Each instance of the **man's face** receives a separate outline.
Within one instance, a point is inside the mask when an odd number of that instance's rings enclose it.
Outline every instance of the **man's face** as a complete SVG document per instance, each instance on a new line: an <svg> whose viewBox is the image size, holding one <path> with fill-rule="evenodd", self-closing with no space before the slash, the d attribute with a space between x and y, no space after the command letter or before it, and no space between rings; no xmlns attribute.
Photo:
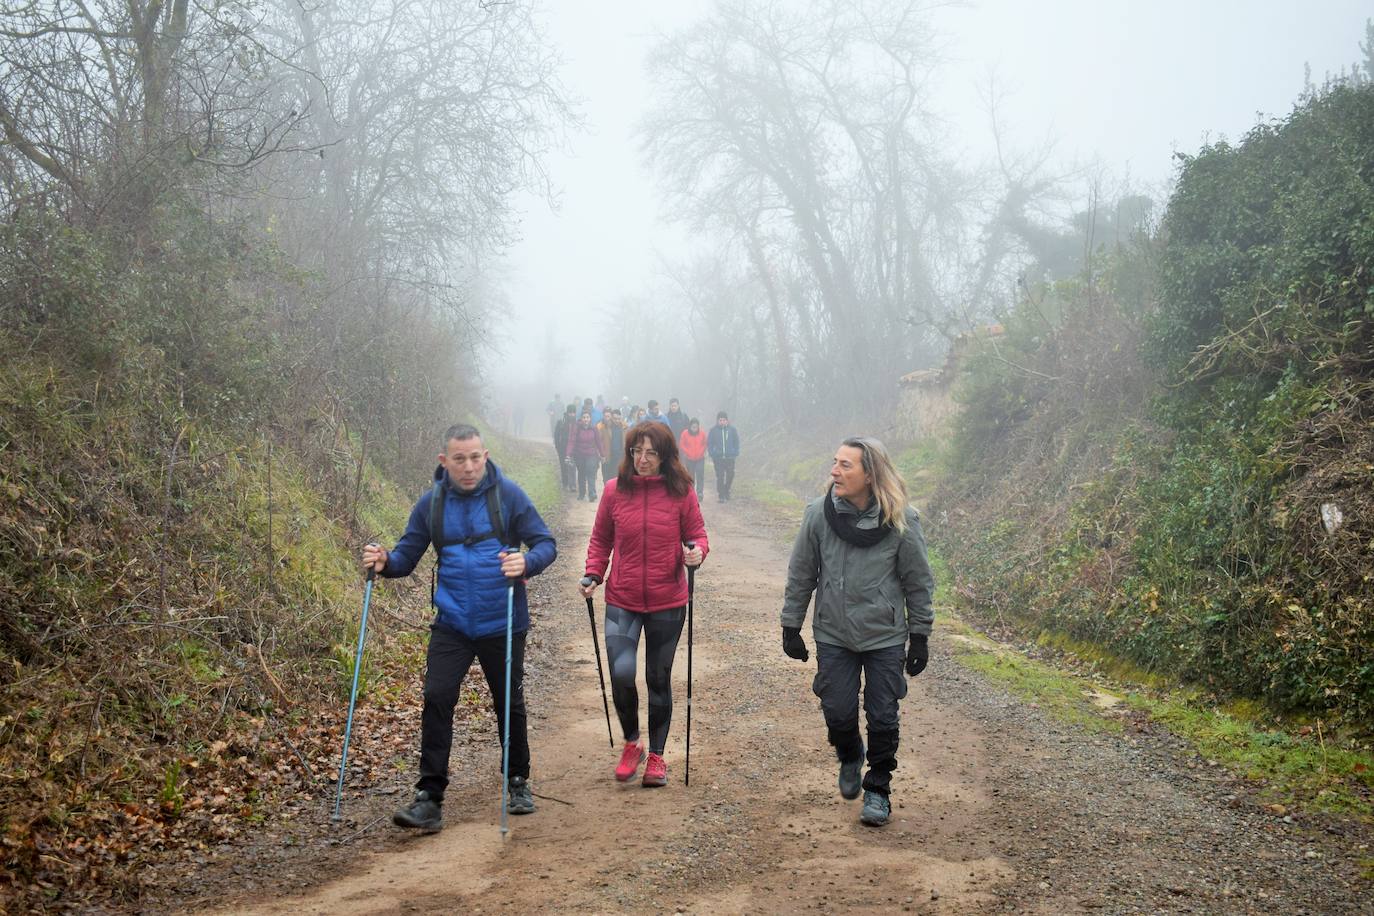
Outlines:
<svg viewBox="0 0 1374 916"><path fill-rule="evenodd" d="M725 427L729 425L729 419L724 417L719 417L716 424L720 427Z"/></svg>
<svg viewBox="0 0 1374 916"><path fill-rule="evenodd" d="M670 412L678 412L680 409L680 405L678 400L674 399L675 400L670 401L669 408Z"/></svg>
<svg viewBox="0 0 1374 916"><path fill-rule="evenodd" d="M479 484L485 475L488 453L479 436L467 439L449 439L445 452L439 455L440 464L444 467L450 479L459 490L471 491Z"/></svg>

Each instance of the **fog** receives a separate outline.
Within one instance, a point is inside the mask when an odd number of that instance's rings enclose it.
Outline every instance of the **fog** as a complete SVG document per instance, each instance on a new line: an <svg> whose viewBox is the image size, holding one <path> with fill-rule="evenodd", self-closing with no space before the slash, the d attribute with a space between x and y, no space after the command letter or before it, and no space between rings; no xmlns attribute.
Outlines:
<svg viewBox="0 0 1374 916"><path fill-rule="evenodd" d="M931 14L943 60L924 87L928 106L942 121L947 152L966 164L995 172L997 156L1035 160L1058 182L1059 205L1067 211L1097 188L1101 194L1142 193L1163 201L1178 152L1188 153L1221 138L1238 138L1260 120L1284 116L1304 88L1306 66L1315 82L1354 63L1370 8L1354 0L1328 0L1314 4L1218 2L1103 3L1072 0L1038 3L995 1L941 6ZM530 193L519 197L520 239L507 256L503 284L502 355L494 359L489 379L503 403L518 397L532 417L554 393L645 401L681 395L690 413L713 412L720 395L671 376L636 378L634 390L613 391L615 353L636 344L611 318L613 305L630 297L654 301L654 320L669 329L687 320L662 293L669 273L710 244L674 217L669 197L645 161L639 129L654 96L644 62L658 36L678 33L712 12L714 4L695 0L669 5L610 0L596 4L545 4L546 35L563 57L562 78L585 122L546 163L558 206Z"/></svg>

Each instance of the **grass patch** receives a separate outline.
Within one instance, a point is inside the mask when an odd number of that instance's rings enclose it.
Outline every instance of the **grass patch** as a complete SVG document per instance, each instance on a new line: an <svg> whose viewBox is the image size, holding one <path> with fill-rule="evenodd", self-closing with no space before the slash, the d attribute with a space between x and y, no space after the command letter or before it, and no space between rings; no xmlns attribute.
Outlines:
<svg viewBox="0 0 1374 916"><path fill-rule="evenodd" d="M1265 729L1262 723L1235 712L1207 707L1201 695L1183 693L1160 699L1134 694L1129 697L1130 703L1190 742L1201 756L1217 761L1246 778L1264 783L1263 796L1270 801L1332 814L1352 815L1366 820L1374 818L1374 755L1332 746L1330 737L1320 728L1311 729L1310 734L1291 735L1285 732Z"/></svg>
<svg viewBox="0 0 1374 916"><path fill-rule="evenodd" d="M1039 644L1075 655L1106 675L1113 687L1102 687L1091 678L1070 674L992 641L949 613L938 615L937 632L947 635L956 663L985 676L1021 699L1032 702L1058 720L1094 732L1120 733L1122 724L1109 708L1095 704L1094 697L1114 696L1184 740L1200 755L1257 784L1265 802L1324 813L1374 820L1374 754L1339 746L1319 722L1292 734L1272 727L1272 714L1260 703L1241 701L1219 708L1198 691L1164 689L1167 682L1095 646L1082 644L1061 635L1045 634Z"/></svg>
<svg viewBox="0 0 1374 916"><path fill-rule="evenodd" d="M552 510L562 503L562 494L560 474L554 462L552 447L508 438L494 432L485 435L490 438L489 451L505 476L517 483L529 497L541 515L547 521Z"/></svg>
<svg viewBox="0 0 1374 916"><path fill-rule="evenodd" d="M794 492L769 479L754 478L737 483L736 488L747 498L759 503L782 520L796 521L800 519L807 503Z"/></svg>
<svg viewBox="0 0 1374 916"><path fill-rule="evenodd" d="M992 642L957 619L945 616L939 628L953 637L950 641L955 661L967 669L981 674L1019 698L1032 702L1055 718L1088 731L1103 733L1119 733L1123 727L1118 719L1104 715L1094 703L1092 697L1103 692L1091 681L1065 673Z"/></svg>

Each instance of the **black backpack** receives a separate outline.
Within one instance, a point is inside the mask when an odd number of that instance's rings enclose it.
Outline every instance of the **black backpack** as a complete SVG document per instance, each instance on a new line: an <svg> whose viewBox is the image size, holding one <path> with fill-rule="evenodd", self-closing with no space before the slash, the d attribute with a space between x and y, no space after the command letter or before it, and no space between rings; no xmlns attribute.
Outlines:
<svg viewBox="0 0 1374 916"><path fill-rule="evenodd" d="M429 512L429 527L430 539L435 551L435 562L431 572L431 605L434 607L437 571L441 552L444 547L456 544L472 545L494 537L504 546L511 546L507 541L504 527L499 482L487 489L486 504L491 527L488 532L459 539L450 539L443 537L444 496L445 484L441 479L433 484Z"/></svg>

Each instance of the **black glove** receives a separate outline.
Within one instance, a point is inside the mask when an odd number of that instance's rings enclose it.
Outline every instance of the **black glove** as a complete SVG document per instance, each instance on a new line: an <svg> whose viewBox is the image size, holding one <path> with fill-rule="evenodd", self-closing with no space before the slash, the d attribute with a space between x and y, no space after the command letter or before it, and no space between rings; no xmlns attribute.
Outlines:
<svg viewBox="0 0 1374 916"><path fill-rule="evenodd" d="M910 676L917 676L926 668L929 656L928 649L928 636L912 633L910 637L906 662L906 673Z"/></svg>
<svg viewBox="0 0 1374 916"><path fill-rule="evenodd" d="M782 627L783 636L782 643L784 653L791 658L805 662L809 660L809 652L800 634L800 628Z"/></svg>

